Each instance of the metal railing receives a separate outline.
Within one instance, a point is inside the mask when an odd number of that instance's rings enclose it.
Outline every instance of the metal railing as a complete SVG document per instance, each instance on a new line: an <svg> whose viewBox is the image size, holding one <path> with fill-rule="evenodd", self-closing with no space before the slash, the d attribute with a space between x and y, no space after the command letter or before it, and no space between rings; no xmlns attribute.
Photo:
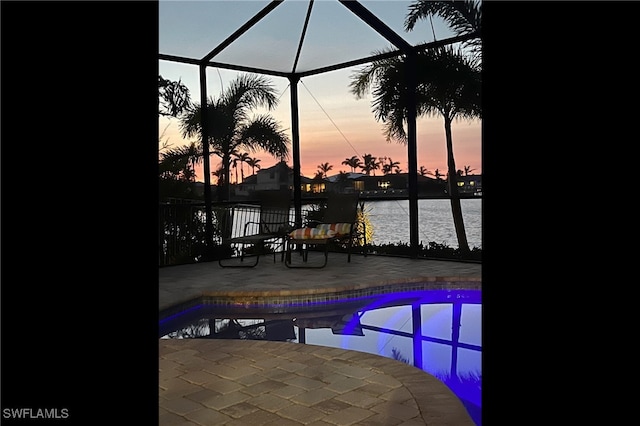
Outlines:
<svg viewBox="0 0 640 426"><path fill-rule="evenodd" d="M189 263L195 263L203 259L206 252L206 223L205 206L201 203L165 203L159 205L159 242L159 266L165 266ZM212 207L213 243L213 258L223 258L239 255L237 244L224 244L226 239L259 232L258 223L260 219L260 206L256 204L237 203L233 204L216 205ZM293 208L289 211L289 221L293 224L295 217L295 212ZM276 245L268 243L264 246L274 250Z"/></svg>

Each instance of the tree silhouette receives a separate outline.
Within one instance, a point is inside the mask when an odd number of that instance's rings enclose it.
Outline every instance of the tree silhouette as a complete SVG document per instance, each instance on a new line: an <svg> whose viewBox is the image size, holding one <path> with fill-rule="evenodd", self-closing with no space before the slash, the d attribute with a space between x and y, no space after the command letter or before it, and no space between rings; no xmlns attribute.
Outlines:
<svg viewBox="0 0 640 426"><path fill-rule="evenodd" d="M375 175L375 171L379 166L377 162L376 161L376 157L374 157L370 154L364 154L363 157L363 165L360 166L363 171L366 175L370 175L372 170L373 172L374 170L374 177Z"/></svg>
<svg viewBox="0 0 640 426"><path fill-rule="evenodd" d="M224 171L221 165L216 169L216 170L211 172L212 176L216 178L216 182L219 183L224 173Z"/></svg>
<svg viewBox="0 0 640 426"><path fill-rule="evenodd" d="M194 142L191 144L175 148L167 149L161 156L159 164L159 173L161 178L166 179L171 179L191 181L195 181L195 165L201 162L201 154L200 156Z"/></svg>
<svg viewBox="0 0 640 426"><path fill-rule="evenodd" d="M457 184L455 177L456 172L451 125L456 118L481 118L480 90L481 86L481 73L477 64L468 57L463 56L461 52L450 47L441 47L416 54L417 73L416 100L416 109L419 115L439 115L443 118L447 149L448 177L448 184L453 218L460 251L467 254L470 250L467 242ZM407 117L408 103L405 76L407 72L405 58L393 57L374 61L355 74L350 85L352 91L358 98L362 98L372 85L374 98L372 102L376 119L383 122L384 132L388 141L395 140L406 144L407 138L404 126Z"/></svg>
<svg viewBox="0 0 640 426"><path fill-rule="evenodd" d="M328 161L317 166L319 175L320 175L320 178L325 178L329 175L326 174L333 169L333 166L328 163Z"/></svg>
<svg viewBox="0 0 640 426"><path fill-rule="evenodd" d="M258 163L262 161L260 159L256 158L249 157L246 161L249 166L250 166L252 170L252 174L256 175L255 174L255 171L256 167L259 171L261 167Z"/></svg>
<svg viewBox="0 0 640 426"><path fill-rule="evenodd" d="M444 19L444 20L453 31L456 36L468 35L476 33L477 37L471 39L464 42L463 46L468 47L475 59L481 60L482 54L481 42L482 30L482 5L481 1L471 0L452 0L444 1L422 0L418 0L409 6L409 11L406 17L404 26L406 31L412 31L417 21L428 18L432 16L438 16Z"/></svg>
<svg viewBox="0 0 640 426"><path fill-rule="evenodd" d="M232 161L232 167L235 173L235 182L237 185L238 181L238 175L237 168L238 158L233 158Z"/></svg>
<svg viewBox="0 0 640 426"><path fill-rule="evenodd" d="M430 174L436 178L437 181L442 180L443 175L442 174L439 170L440 169L437 169L433 172L435 173L428 173Z"/></svg>
<svg viewBox="0 0 640 426"><path fill-rule="evenodd" d="M361 168L362 164L360 158L356 156L352 156L352 157L345 159L341 164L349 166L351 168L351 172L354 173L357 168Z"/></svg>
<svg viewBox="0 0 640 426"><path fill-rule="evenodd" d="M236 153L232 154L235 156L234 162L237 160L240 164L241 178L241 182L244 182L244 176L243 165L249 158L249 154L246 152L242 152L240 153ZM237 179L237 171L236 174L236 183L238 182Z"/></svg>
<svg viewBox="0 0 640 426"><path fill-rule="evenodd" d="M415 107L418 116L439 115L443 117L446 140L449 196L459 249L464 255L470 251L467 240L457 184L451 125L455 119L481 118L481 31L482 3L473 1L431 1L419 0L410 6L405 25L406 30L412 30L416 21L435 15L442 16L457 35L477 33L477 37L463 44L471 48L471 55L465 55L462 48L455 49L451 46L443 46L422 52L416 52L413 64L416 68ZM360 100L372 86L372 102L375 118L382 122L387 141L396 140L406 144L407 138L404 126L409 106L409 95L406 89L407 62L405 56L375 60L354 74L349 88ZM390 53L388 49L377 54Z"/></svg>
<svg viewBox="0 0 640 426"><path fill-rule="evenodd" d="M190 93L188 88L179 79L178 82L165 79L161 76L158 76L159 100L159 114L162 116L176 117L191 107Z"/></svg>
<svg viewBox="0 0 640 426"><path fill-rule="evenodd" d="M388 163L383 163L382 166L382 173L386 175L392 173L394 170L396 173L400 173L400 171L399 162L394 162L391 157L385 157L383 158L388 159Z"/></svg>
<svg viewBox="0 0 640 426"><path fill-rule="evenodd" d="M196 104L180 117L183 137L198 136L201 132L201 123L202 109L206 111L206 117L210 145L213 153L221 158L224 172L222 178L222 190L218 190L218 198L220 202L229 196L229 179L232 153L241 148L250 152L263 150L275 157L282 159L288 157L289 149L289 138L272 116L265 114L250 117L249 112L255 108L264 107L270 110L276 107L278 103L277 92L269 80L261 76L245 75L238 76L218 99L210 98L205 108Z"/></svg>

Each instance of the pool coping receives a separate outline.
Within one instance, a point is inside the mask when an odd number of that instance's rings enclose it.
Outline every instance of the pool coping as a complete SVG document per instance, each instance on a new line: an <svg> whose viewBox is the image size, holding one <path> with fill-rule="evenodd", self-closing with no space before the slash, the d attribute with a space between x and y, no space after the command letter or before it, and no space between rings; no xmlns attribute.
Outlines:
<svg viewBox="0 0 640 426"><path fill-rule="evenodd" d="M257 308L263 308L267 305L275 305L286 303L314 304L331 302L339 298L353 298L411 291L432 290L482 290L482 279L475 277L423 277L419 278L365 284L345 285L323 288L312 288L288 290L218 291L212 290L202 291L201 294L161 308L159 314L159 320L199 305L232 304L248 309Z"/></svg>

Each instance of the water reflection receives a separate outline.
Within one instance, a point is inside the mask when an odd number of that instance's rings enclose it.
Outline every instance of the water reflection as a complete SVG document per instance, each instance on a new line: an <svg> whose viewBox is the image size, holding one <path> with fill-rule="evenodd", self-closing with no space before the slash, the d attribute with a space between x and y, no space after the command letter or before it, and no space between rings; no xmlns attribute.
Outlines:
<svg viewBox="0 0 640 426"><path fill-rule="evenodd" d="M426 290L372 296L367 298L340 300L314 308L289 306L278 313L234 310L228 306L202 305L161 321L161 338L202 338L272 340L321 345L365 352L388 357L417 367L435 376L448 386L461 400L477 425L481 425L482 352L481 335L481 290Z"/></svg>

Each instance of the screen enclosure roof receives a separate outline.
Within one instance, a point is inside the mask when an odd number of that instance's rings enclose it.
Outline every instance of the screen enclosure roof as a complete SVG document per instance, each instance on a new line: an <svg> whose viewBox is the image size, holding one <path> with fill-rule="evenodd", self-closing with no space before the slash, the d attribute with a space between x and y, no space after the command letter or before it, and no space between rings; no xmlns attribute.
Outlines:
<svg viewBox="0 0 640 426"><path fill-rule="evenodd" d="M169 1L161 0L159 4L159 45L160 59L197 65L206 62L209 66L276 76L286 76L291 74L310 75L370 62L372 58L383 52L400 51L403 44L414 46L428 46L454 37L453 33L439 17L419 21L411 32L404 31L404 25L411 1L377 0L344 1L336 0L233 0Z"/></svg>

